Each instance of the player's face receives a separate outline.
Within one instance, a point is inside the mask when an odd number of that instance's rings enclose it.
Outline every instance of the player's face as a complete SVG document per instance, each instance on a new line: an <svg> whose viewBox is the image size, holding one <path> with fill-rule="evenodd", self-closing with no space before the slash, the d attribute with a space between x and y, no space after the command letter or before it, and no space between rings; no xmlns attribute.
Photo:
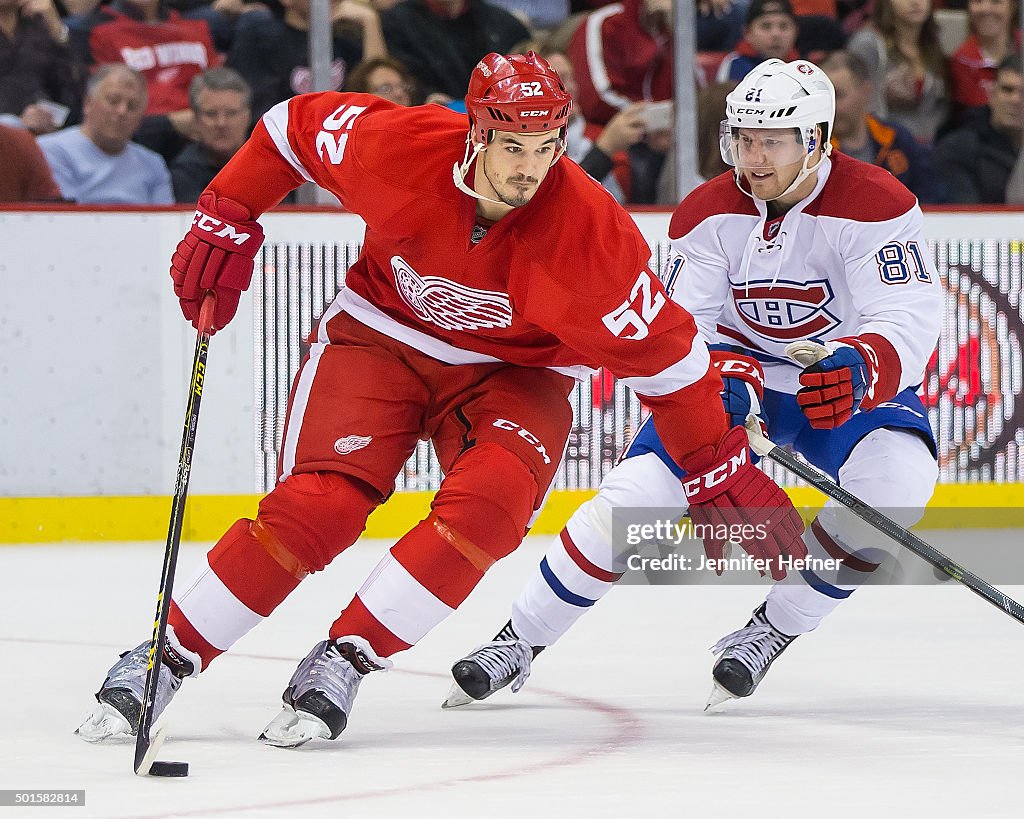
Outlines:
<svg viewBox="0 0 1024 819"><path fill-rule="evenodd" d="M736 165L748 183L752 194L758 199L769 200L776 198L786 190L800 172L806 152L794 129L757 129L739 128L734 147Z"/></svg>
<svg viewBox="0 0 1024 819"><path fill-rule="evenodd" d="M557 154L558 144L558 130L538 133L518 133L497 131L487 149L481 154L482 160L481 167L487 184L500 201L511 207L521 207L529 203L546 176Z"/></svg>

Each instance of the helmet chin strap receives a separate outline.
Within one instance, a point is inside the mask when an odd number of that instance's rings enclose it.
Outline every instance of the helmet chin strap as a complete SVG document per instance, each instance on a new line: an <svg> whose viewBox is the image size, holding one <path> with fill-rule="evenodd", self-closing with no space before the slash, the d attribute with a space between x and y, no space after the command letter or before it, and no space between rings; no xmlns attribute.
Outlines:
<svg viewBox="0 0 1024 819"><path fill-rule="evenodd" d="M805 155L801 168L797 175L788 187L782 192L774 197L760 201L768 202L775 201L793 192L809 175L817 170L824 158L830 155L832 147L830 143L826 143L825 147L818 161L813 167L809 167L808 163L812 155L810 154ZM742 175L738 167L734 173L734 181L737 186L744 194L753 199L757 198L751 192L746 190L742 185Z"/></svg>
<svg viewBox="0 0 1024 819"><path fill-rule="evenodd" d="M477 199L500 205L508 204L483 195L475 191L465 182L465 178L471 166L479 153L486 149L486 145L472 141L472 132L467 133L464 158L461 164L457 163L453 165L453 182L458 189ZM565 128L561 130L561 136L555 157L551 162L552 167L565 152Z"/></svg>
<svg viewBox="0 0 1024 819"><path fill-rule="evenodd" d="M457 163L453 164L453 182L458 189L477 199L500 205L507 204L480 194L471 188L465 181L465 177L478 154L487 147L483 144L472 141L472 134L468 133L466 139L466 147L462 164Z"/></svg>

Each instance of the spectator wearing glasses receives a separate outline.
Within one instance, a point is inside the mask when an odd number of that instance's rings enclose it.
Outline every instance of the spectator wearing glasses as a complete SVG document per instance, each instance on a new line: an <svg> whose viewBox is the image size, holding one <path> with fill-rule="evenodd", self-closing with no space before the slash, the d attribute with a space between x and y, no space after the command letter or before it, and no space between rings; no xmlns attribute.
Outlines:
<svg viewBox="0 0 1024 819"><path fill-rule="evenodd" d="M175 201L181 203L194 203L219 171L241 146L250 135L252 118L252 92L250 86L238 72L228 68L212 68L194 78L190 87L190 106L195 119L195 137L172 162L170 168Z"/></svg>
<svg viewBox="0 0 1024 819"><path fill-rule="evenodd" d="M400 61L389 57L382 57L362 61L349 75L345 90L349 92L370 93L403 106L412 106L416 92L414 78Z"/></svg>
<svg viewBox="0 0 1024 819"><path fill-rule="evenodd" d="M1024 78L1020 56L1012 54L1002 61L996 70L994 83L988 91L989 103L981 115L970 117L963 125L944 136L936 145L934 156L938 173L949 185L951 202L958 204L1004 204L1007 200L1007 187L1021 150L1024 131Z"/></svg>

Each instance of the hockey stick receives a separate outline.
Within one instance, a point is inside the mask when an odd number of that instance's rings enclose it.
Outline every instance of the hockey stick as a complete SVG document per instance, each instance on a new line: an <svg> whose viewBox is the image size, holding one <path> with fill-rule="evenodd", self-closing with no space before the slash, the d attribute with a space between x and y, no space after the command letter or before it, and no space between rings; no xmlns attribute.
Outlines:
<svg viewBox="0 0 1024 819"><path fill-rule="evenodd" d="M751 416L747 422L746 429L750 446L756 454L769 459L805 480L820 491L837 501L858 517L966 587L1019 622L1024 623L1024 608L1017 602L948 557L917 536L840 486L819 470L765 438L755 417ZM787 354L802 366L806 367L828 354L824 347L810 342L796 342L787 349Z"/></svg>
<svg viewBox="0 0 1024 819"><path fill-rule="evenodd" d="M188 762L154 761L163 741L163 731L159 730L151 737L158 678L161 665L160 657L166 634L175 571L180 542L193 453L196 437L216 296L208 290L201 304L192 373L168 531L157 603L135 750L134 767L136 775L173 776L188 776Z"/></svg>

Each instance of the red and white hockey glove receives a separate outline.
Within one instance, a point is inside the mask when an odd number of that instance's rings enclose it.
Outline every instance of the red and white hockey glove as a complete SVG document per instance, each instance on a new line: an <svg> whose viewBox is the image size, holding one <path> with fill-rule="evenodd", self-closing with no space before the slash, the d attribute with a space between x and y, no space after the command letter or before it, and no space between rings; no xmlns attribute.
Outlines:
<svg viewBox="0 0 1024 819"><path fill-rule="evenodd" d="M804 369L798 379L802 387L797 394L797 402L813 429L833 429L848 421L858 409L871 409L879 403L892 398L898 390L899 376L898 358L891 344L882 337L872 334L857 337L848 337L829 342L827 348L818 348L829 354ZM898 363L896 367L882 368L879 353ZM895 378L888 377L895 370Z"/></svg>
<svg viewBox="0 0 1024 819"><path fill-rule="evenodd" d="M807 550L802 539L803 523L785 492L751 462L745 430L741 427L732 427L716 448L708 445L695 453L686 465L687 469L682 485L689 504L690 519L695 526L705 525L704 549L709 559L716 562L724 557L727 543L738 542L753 558L770 561L769 567L773 578L779 581L786 576L786 569L780 559L783 555L795 558L806 558Z"/></svg>
<svg viewBox="0 0 1024 819"><path fill-rule="evenodd" d="M236 312L241 293L249 287L253 270L253 260L264 241L264 232L246 207L229 199L219 198L212 192L208 191L201 194L191 228L178 245L171 261L170 272L183 314L197 329L201 302L205 291L212 290L217 294L212 331L221 329L228 324Z"/></svg>
<svg viewBox="0 0 1024 819"><path fill-rule="evenodd" d="M748 417L752 415L758 420L763 434L768 438L768 428L762 414L765 382L763 369L758 361L728 344L709 345L712 366L718 371L723 380L724 387L721 394L725 411L729 417L731 426L745 426Z"/></svg>

